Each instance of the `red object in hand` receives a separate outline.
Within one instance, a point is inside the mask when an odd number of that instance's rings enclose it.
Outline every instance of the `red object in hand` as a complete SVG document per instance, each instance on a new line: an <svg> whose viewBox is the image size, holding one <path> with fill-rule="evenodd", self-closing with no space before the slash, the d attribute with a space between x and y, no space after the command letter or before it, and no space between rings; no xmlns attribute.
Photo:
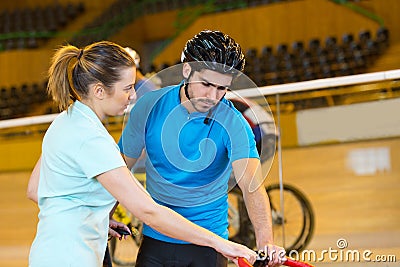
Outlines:
<svg viewBox="0 0 400 267"><path fill-rule="evenodd" d="M293 267L313 267L313 266L307 263L299 261L294 260L290 258L286 258L285 263L284 261L283 265Z"/></svg>
<svg viewBox="0 0 400 267"><path fill-rule="evenodd" d="M238 263L239 267L253 267L248 261L246 258L238 258Z"/></svg>

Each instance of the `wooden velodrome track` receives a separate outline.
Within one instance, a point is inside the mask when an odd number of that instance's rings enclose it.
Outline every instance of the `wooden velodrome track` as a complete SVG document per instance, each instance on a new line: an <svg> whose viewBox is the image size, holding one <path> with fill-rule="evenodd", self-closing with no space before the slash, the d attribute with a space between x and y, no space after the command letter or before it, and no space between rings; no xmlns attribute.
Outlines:
<svg viewBox="0 0 400 267"><path fill-rule="evenodd" d="M396 257L397 263L373 263L338 262L336 266L399 266L400 254L400 139L387 139L375 141L334 145L329 145L283 150L283 177L285 182L292 184L301 189L308 197L312 203L316 217L316 226L314 236L307 249L318 251L331 248L337 249L336 243L339 238L345 238L348 243L348 249L369 250L375 255L392 255ZM0 267L18 267L27 266L29 248L35 233L38 209L35 204L28 200L25 195L26 186L30 175L29 171L0 173ZM390 150L390 170L379 172L374 175L365 175L357 176L346 167L346 157L351 149L385 147ZM277 165L275 159L269 177L272 183L277 181ZM335 265L335 263L323 261L315 264L316 266Z"/></svg>

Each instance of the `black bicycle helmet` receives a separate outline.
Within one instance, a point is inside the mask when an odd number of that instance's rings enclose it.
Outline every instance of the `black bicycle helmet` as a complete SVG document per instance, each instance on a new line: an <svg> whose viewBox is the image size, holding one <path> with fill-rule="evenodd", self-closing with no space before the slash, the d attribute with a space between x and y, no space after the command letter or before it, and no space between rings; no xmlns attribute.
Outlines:
<svg viewBox="0 0 400 267"><path fill-rule="evenodd" d="M204 30L197 34L192 39L188 40L183 50L181 58L181 62L201 62L200 66L206 68L214 70L223 73L236 74L243 71L245 63L245 57L239 44L234 41L230 36L219 31Z"/></svg>

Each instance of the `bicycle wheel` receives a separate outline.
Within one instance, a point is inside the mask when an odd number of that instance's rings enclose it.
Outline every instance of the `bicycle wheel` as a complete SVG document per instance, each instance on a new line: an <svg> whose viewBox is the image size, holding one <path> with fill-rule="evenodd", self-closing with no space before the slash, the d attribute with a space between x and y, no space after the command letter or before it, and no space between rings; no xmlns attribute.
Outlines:
<svg viewBox="0 0 400 267"><path fill-rule="evenodd" d="M304 249L308 244L312 237L314 229L314 215L311 204L303 193L295 187L287 184L283 184L283 213L282 211L280 193L280 184L272 184L266 188L270 201L273 225L274 239L275 243L285 248L288 253L293 250L300 251Z"/></svg>
<svg viewBox="0 0 400 267"><path fill-rule="evenodd" d="M314 214L310 203L303 193L293 186L285 184L283 186L284 208L284 215L280 207L280 189L279 184L274 184L267 187L266 190L270 199L272 218L274 238L276 244L285 248L287 252L294 250L300 251L305 248L311 239L314 227ZM255 249L255 234L245 207L240 188L236 187L228 194L229 208L228 214L229 222L229 239Z"/></svg>

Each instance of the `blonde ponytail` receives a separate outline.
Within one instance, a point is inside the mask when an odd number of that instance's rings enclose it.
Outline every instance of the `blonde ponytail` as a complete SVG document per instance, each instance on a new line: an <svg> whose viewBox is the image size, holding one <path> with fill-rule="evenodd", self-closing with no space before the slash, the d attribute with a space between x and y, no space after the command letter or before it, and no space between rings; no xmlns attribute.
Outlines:
<svg viewBox="0 0 400 267"><path fill-rule="evenodd" d="M72 74L73 70L78 62L77 58L79 54L80 50L74 46L70 45L65 46L57 50L52 59L51 65L49 69L48 74L49 80L47 90L49 94L59 107L60 111L66 110L72 101L81 98L73 86L73 79Z"/></svg>

